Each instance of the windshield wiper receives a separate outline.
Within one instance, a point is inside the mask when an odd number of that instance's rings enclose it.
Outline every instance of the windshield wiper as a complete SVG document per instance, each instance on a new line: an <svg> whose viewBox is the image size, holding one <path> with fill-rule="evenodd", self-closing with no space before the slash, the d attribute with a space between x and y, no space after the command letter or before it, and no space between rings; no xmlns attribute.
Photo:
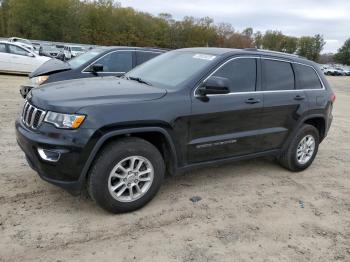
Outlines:
<svg viewBox="0 0 350 262"><path fill-rule="evenodd" d="M140 83L147 84L145 85L153 86L151 84L144 80L139 77L133 77L129 76L125 78L136 81Z"/></svg>

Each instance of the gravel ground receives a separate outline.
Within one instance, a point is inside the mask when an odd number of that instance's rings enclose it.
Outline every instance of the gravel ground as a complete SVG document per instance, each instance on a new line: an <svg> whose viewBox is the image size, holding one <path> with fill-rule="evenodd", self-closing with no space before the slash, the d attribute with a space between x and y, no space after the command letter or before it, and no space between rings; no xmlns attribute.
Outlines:
<svg viewBox="0 0 350 262"><path fill-rule="evenodd" d="M26 81L25 77L0 75L0 249L0 261L112 261L199 261L350 261L350 116L350 77L329 78L337 96L334 112L334 121L328 137L320 146L318 155L310 168L300 173L290 173L269 159L261 159L238 162L222 166L198 170L181 176L168 178L153 201L139 211L120 215L112 215L99 208L85 195L75 197L41 180L28 166L15 140L14 121L20 112L23 101L18 92L19 85ZM189 200L195 195L202 199L194 203Z"/></svg>

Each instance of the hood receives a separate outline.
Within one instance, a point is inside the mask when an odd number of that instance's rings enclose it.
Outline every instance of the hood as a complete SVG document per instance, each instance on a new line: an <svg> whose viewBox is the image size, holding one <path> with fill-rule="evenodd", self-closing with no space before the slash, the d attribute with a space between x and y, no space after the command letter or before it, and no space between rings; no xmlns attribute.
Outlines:
<svg viewBox="0 0 350 262"><path fill-rule="evenodd" d="M70 65L67 63L57 59L49 59L48 61L43 64L29 75L30 78L42 75L47 75L62 71L66 71L71 69Z"/></svg>
<svg viewBox="0 0 350 262"><path fill-rule="evenodd" d="M93 106L105 104L124 103L128 103L140 101L146 101L158 99L162 97L166 94L166 90L139 83L135 81L117 78L115 77L96 77L94 78L88 78L69 80L45 84L38 88L34 88L27 96L27 100L38 107L47 110L71 113L77 112L81 107Z"/></svg>

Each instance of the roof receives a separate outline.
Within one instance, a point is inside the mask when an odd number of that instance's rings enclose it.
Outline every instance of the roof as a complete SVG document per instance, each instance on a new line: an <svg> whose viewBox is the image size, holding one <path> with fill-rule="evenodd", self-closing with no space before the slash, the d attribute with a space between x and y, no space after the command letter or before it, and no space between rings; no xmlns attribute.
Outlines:
<svg viewBox="0 0 350 262"><path fill-rule="evenodd" d="M165 52L170 50L168 49L161 48L149 47L140 47L122 46L98 46L93 48L94 49L98 49L107 51L108 50L117 50L122 49L139 50L152 50L161 51Z"/></svg>
<svg viewBox="0 0 350 262"><path fill-rule="evenodd" d="M180 52L180 50L193 52L199 52L207 54L216 55L237 55L241 54L250 55L263 55L287 59L294 61L299 61L313 63L312 61L306 59L306 58L293 54L268 50L259 49L253 48L238 49L228 48L206 47L197 47L195 48L188 48L178 49Z"/></svg>

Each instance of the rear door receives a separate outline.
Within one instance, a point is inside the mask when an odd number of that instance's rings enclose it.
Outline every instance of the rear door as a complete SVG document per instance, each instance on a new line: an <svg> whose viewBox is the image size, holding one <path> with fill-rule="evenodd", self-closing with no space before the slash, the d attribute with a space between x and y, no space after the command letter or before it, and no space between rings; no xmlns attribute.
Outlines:
<svg viewBox="0 0 350 262"><path fill-rule="evenodd" d="M282 60L265 57L261 59L262 71L262 91L264 99L264 103L262 119L261 131L259 135L258 144L259 151L265 151L280 148L287 137L294 127L298 120L307 109L308 105L305 91L296 89L295 73L292 65L292 61Z"/></svg>
<svg viewBox="0 0 350 262"><path fill-rule="evenodd" d="M260 128L263 99L262 94L255 91L259 88L260 78L258 62L257 57L243 57L239 58L234 58L224 63L212 74L214 76L225 77L230 80L230 93L222 95L208 95L207 99L203 99L194 93L192 99L192 114L190 124L190 139L188 145L188 161L192 163L207 161L248 154L256 152L256 134Z"/></svg>

